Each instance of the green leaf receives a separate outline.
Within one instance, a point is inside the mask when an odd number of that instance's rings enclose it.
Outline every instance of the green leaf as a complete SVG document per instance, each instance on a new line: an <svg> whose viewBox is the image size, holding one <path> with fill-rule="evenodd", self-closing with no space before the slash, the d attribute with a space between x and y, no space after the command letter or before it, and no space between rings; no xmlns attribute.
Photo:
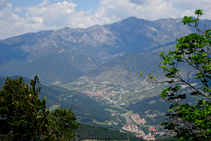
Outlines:
<svg viewBox="0 0 211 141"><path fill-rule="evenodd" d="M195 14L201 15L205 15L204 14L202 11L204 10L199 9L195 11Z"/></svg>

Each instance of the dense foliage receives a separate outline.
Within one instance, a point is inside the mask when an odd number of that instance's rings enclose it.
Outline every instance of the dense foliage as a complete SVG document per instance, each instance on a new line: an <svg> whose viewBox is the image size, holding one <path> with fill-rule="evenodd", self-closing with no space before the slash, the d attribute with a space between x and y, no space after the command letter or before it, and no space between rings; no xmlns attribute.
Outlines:
<svg viewBox="0 0 211 141"><path fill-rule="evenodd" d="M55 139L58 140L68 140L72 139L75 135L73 131L73 130L78 128L79 127L79 123L73 122L76 120L76 116L74 114L71 110L71 107L69 110L63 109L57 109L49 114L47 118L48 118L50 123L49 124L48 130L50 135L55 136Z"/></svg>
<svg viewBox="0 0 211 141"><path fill-rule="evenodd" d="M192 33L186 36L177 39L176 50L174 51L169 51L167 56L161 52L160 55L164 62L159 63L165 74L165 75L168 80L164 82L172 85L162 90L160 96L171 103L170 109L166 115L168 117L162 125L167 129L175 132L180 140L210 140L211 138L211 99L211 87L210 83L211 73L211 59L210 55L211 33L211 29L207 29L203 32L199 27L199 17L203 14L201 9L194 11L198 18L189 17L185 16L182 21L183 23L196 28L196 33ZM195 70L195 79L200 80L197 86L192 85L189 81L189 76L184 76L179 68L182 64L187 64L191 70ZM186 94L181 94L181 84L185 85L189 87L191 91L191 96L195 96L199 98L198 102L195 104L184 104L182 101L187 98ZM148 79L149 81L159 83L153 75L149 74Z"/></svg>
<svg viewBox="0 0 211 141"><path fill-rule="evenodd" d="M46 108L45 97L41 101L38 96L40 91L41 87L35 88L36 84L40 82L37 76L35 76L33 81L32 79L30 83L32 87L29 87L27 83L26 86L22 77L18 79L11 79L7 77L5 84L0 91L0 113L1 117L0 122L1 127L0 130L0 135L1 135L0 139L7 140L21 141L22 140L60 140L65 137L59 135L65 132L68 137L73 137L72 130L78 128L79 123L73 123L74 120L76 120L75 114L71 112L71 108L69 111L57 109L55 112L51 113ZM51 130L55 128L59 130L53 131ZM49 129L51 131L49 134ZM57 120L54 119L57 118Z"/></svg>
<svg viewBox="0 0 211 141"><path fill-rule="evenodd" d="M114 130L102 127L97 126L93 126L81 123L79 128L75 130L77 131L74 132L77 132L77 137L78 140L89 139L106 140L127 140L128 138L132 141L137 141L144 140L139 138L138 138L130 134L130 132L127 136L127 133L122 133L116 130ZM73 138L74 141L76 138Z"/></svg>
<svg viewBox="0 0 211 141"><path fill-rule="evenodd" d="M168 138L159 139L156 141L179 141L179 139L175 137L172 137Z"/></svg>
<svg viewBox="0 0 211 141"><path fill-rule="evenodd" d="M45 97L42 102L38 99L37 99L39 91L40 91L41 87L40 87L36 90L35 91L35 87L37 80L39 83L39 79L35 75L35 79L31 81L32 88L31 88L27 85L25 85L24 81L21 76L21 78L17 80L11 80L11 79L7 77L5 84L0 92L0 107L1 119L0 123L1 125L1 130L0 128L1 135L4 135L3 139L24 140L34 138L38 139L41 138L46 138L47 126L46 126L48 122L46 117L47 113L47 111L45 111Z"/></svg>

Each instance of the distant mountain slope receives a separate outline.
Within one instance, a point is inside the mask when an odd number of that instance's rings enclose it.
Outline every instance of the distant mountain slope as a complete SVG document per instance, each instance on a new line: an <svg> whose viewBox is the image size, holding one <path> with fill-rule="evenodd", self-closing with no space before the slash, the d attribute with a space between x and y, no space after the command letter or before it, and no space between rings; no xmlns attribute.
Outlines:
<svg viewBox="0 0 211 141"><path fill-rule="evenodd" d="M82 75L84 73L73 66L73 64L62 59L62 56L53 55L53 56L47 55L49 56L43 56L38 58L34 60L30 63L24 62L26 61L21 61L13 60L1 66L0 69L1 75L9 76L14 75L21 75L25 77L32 78L37 74L40 78L41 82L48 83L46 84L66 82L68 78L68 82L70 82L76 79Z"/></svg>
<svg viewBox="0 0 211 141"><path fill-rule="evenodd" d="M162 61L161 60L159 56L159 52L152 52L148 53L134 54L129 54L119 57L108 62L102 65L96 69L89 72L75 81L76 82L83 83L83 81L87 81L97 83L107 82L113 84L128 85L132 87L140 86L145 87L145 85L141 85L146 82L139 78L141 77L140 76L140 72L143 72L144 74L148 74L149 72L160 78L163 78L164 74L162 73L162 69L159 69L158 63Z"/></svg>
<svg viewBox="0 0 211 141"><path fill-rule="evenodd" d="M96 69L91 71L87 73L83 76L79 78L74 82L78 83L82 83L88 82L101 83L106 82L112 84L116 84L124 86L127 86L127 89L142 89L153 86L158 86L153 84L146 82L146 80L140 78L140 72L144 73L144 75L148 75L150 73L154 75L159 81L163 81L166 79L164 74L162 68L159 67L159 62L160 62L164 61L160 58L160 52L162 52L166 53L170 50L174 50L176 49L175 44L175 42L173 42L169 44L165 44L168 46L162 46L158 48L157 47L146 53L134 54L129 54L119 57L108 62L102 65ZM183 75L181 76L187 77L188 72L189 74L189 78L191 79L196 77L192 75L194 74L194 70L184 64L182 64L178 67L182 70L179 72Z"/></svg>
<svg viewBox="0 0 211 141"><path fill-rule="evenodd" d="M110 25L95 25L88 28L80 29L74 29L66 27L58 30L42 31L35 33L29 33L15 37L9 38L4 40L0 42L0 50L3 56L1 60L6 60L8 61L12 59L19 58L25 59L27 54L27 62L41 56L53 53L71 51L79 50L83 50L89 53L95 57L102 51L108 54L115 54L123 52L128 53L139 53L143 52L143 50L160 45L170 42L175 41L175 39L183 36L195 31L194 29L181 23L181 18L174 19L172 18L156 20L157 21L151 21L140 19L135 18L137 17L130 17L128 18ZM202 26L206 24L206 29L211 27L211 20L202 20L201 22ZM6 52L15 53L16 51L16 56L13 58L8 57L2 52Z"/></svg>
<svg viewBox="0 0 211 141"><path fill-rule="evenodd" d="M158 56L153 56L153 54L129 54L117 58L109 62L90 72L85 75L84 77L87 77L91 79L92 81L97 82L102 82L106 81L116 83L128 83L139 80L140 78L136 76L139 75L141 71L142 72L148 73L149 72L157 71L157 69L159 61Z"/></svg>
<svg viewBox="0 0 211 141"><path fill-rule="evenodd" d="M65 52L58 54L54 53L39 57L30 62L23 61L15 59L8 62L7 63L0 66L0 74L5 76L20 75L30 78L33 78L36 73L40 78L43 83L48 84L55 84L71 82L82 76L82 75L91 70L98 67L98 66L102 64L97 60L91 56L87 54L82 51L75 53L65 53Z"/></svg>
<svg viewBox="0 0 211 141"><path fill-rule="evenodd" d="M84 74L99 67L100 65L123 55L131 53L143 53L151 49L151 52L154 47L158 47L164 44L175 41L178 38L195 31L194 29L181 23L181 18L174 19L172 18L156 20L157 21L149 21L132 17L123 20L109 25L95 25L88 28L80 29L74 29L66 27L58 30L41 31L36 33L29 33L0 41L0 75L22 75L31 78L35 75L36 71L43 79L43 83L48 84L52 84L56 82L52 80L52 76L56 78L55 80L62 83L68 83L75 80ZM211 28L211 20L202 20L200 25L206 25L206 28Z"/></svg>

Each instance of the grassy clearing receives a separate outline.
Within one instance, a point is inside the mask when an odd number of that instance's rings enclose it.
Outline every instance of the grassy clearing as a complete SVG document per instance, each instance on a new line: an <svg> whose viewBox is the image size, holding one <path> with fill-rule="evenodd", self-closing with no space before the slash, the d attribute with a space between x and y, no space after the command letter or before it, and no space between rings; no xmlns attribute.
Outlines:
<svg viewBox="0 0 211 141"><path fill-rule="evenodd" d="M149 118L153 118L157 116L157 114L148 114L145 116L151 117Z"/></svg>
<svg viewBox="0 0 211 141"><path fill-rule="evenodd" d="M104 109L108 111L111 113L115 113L119 112L119 111L111 109L106 109L108 108Z"/></svg>

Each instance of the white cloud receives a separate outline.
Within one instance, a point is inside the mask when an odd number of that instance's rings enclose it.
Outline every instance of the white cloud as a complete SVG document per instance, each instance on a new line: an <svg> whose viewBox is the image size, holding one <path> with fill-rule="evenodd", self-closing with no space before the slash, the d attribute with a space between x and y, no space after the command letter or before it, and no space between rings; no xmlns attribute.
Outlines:
<svg viewBox="0 0 211 141"><path fill-rule="evenodd" d="M62 27L66 24L64 23L67 22L68 18L73 16L78 13L75 13L74 9L76 6L76 5L72 3L67 3L69 2L65 1L61 3L60 2L52 5L45 6L41 5L33 7L30 7L26 8L28 12L33 17L40 17L38 18L42 19L43 24L48 27L56 26L57 27Z"/></svg>
<svg viewBox="0 0 211 141"><path fill-rule="evenodd" d="M97 11L95 15L95 16L99 18L104 19L104 22L112 22L117 21L130 16L135 16L138 18L150 20L157 20L161 18L180 17L180 18L186 16L184 15L190 16L194 16L194 11L197 9L202 9L205 14L202 18L205 18L210 19L211 17L210 18L211 1L209 0L203 0L203 2L199 1L187 0L175 0L177 1L169 0L119 0L101 0L99 9Z"/></svg>
<svg viewBox="0 0 211 141"><path fill-rule="evenodd" d="M49 4L49 0L43 0L43 2L39 4L39 8L40 7L48 6Z"/></svg>
<svg viewBox="0 0 211 141"><path fill-rule="evenodd" d="M1 0L0 7L0 26L2 27L0 30L0 39L4 39L8 37L14 36L29 32L36 32L41 30L56 29L62 28L66 26L73 28L83 28L91 26L97 24L109 24L123 19L132 16L136 16L137 18L151 20L157 20L161 18L167 18L172 17L174 18L188 16L195 16L193 12L197 9L202 9L205 14L201 18L211 19L211 0L203 0L199 1L187 0L127 0L101 0L98 8L92 16L91 14L92 8L88 11L74 11L77 5L71 0L50 4L50 0L44 0L39 5L27 7L16 7L13 12L19 12L25 9L27 13L25 17L21 18L12 12L12 4L8 4L9 0Z"/></svg>
<svg viewBox="0 0 211 141"><path fill-rule="evenodd" d="M21 12L22 10L22 8L20 7L16 7L14 10L14 12Z"/></svg>
<svg viewBox="0 0 211 141"><path fill-rule="evenodd" d="M32 17L26 16L25 18L21 18L12 12L12 5L11 3L7 3L0 11L0 39L4 39L9 37L19 35L28 32L38 31L40 27L41 30L42 25L37 24L36 20L31 18Z"/></svg>
<svg viewBox="0 0 211 141"><path fill-rule="evenodd" d="M5 7L9 1L10 0L1 0L0 5L0 9L1 9Z"/></svg>
<svg viewBox="0 0 211 141"><path fill-rule="evenodd" d="M211 1L209 0L202 0L203 3L209 3L210 5Z"/></svg>
<svg viewBox="0 0 211 141"><path fill-rule="evenodd" d="M82 28L88 27L99 23L98 19L90 14L91 10L87 11L81 11L77 12L76 13L75 8L77 5L69 1L58 2L53 4L50 4L49 0L43 0L43 2L38 5L34 6L18 8L16 7L14 11L14 12L18 12L24 9L27 11L25 18L21 18L12 12L12 4L8 3L4 6L3 10L0 10L0 26L5 28L0 29L0 39L4 39L10 37L20 35L29 32L37 32L41 30L49 30L63 28L63 27Z"/></svg>

